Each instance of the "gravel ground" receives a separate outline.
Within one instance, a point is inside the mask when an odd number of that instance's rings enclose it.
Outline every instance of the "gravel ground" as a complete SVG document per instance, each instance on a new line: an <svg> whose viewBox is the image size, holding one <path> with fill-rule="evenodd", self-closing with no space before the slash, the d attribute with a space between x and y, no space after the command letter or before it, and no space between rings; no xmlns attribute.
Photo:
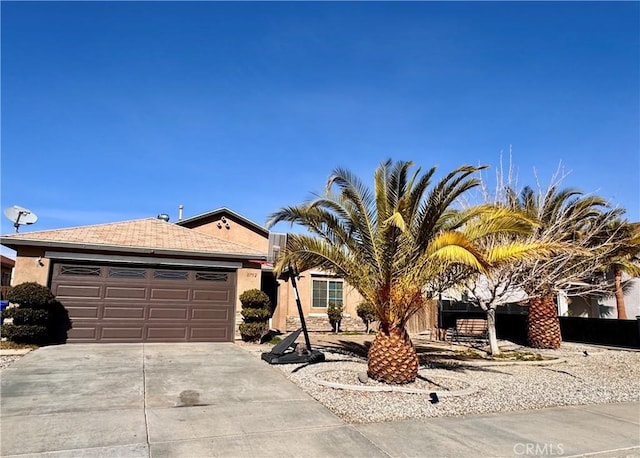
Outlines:
<svg viewBox="0 0 640 458"><path fill-rule="evenodd" d="M481 366L448 360L444 364L437 350L422 360L418 381L401 387L424 389L421 393L362 391L354 389L338 389L321 385L318 381L328 381L357 387L383 385L372 381L362 384L357 375L366 371L366 360L342 350L322 348L328 361L312 365L273 365L291 380L341 418L350 423L364 423L446 416L525 410L556 406L610 403L640 400L640 352L604 349L591 346L564 343L559 350L542 352L545 357L562 359L563 361L542 366L523 363L488 362ZM268 345L243 345L258 358L262 352L270 350ZM432 389L438 394L439 402L433 403L429 393ZM539 350L521 348L533 352Z"/></svg>
<svg viewBox="0 0 640 458"><path fill-rule="evenodd" d="M16 361L22 357L20 356L0 356L0 369L3 369L8 367L15 361Z"/></svg>

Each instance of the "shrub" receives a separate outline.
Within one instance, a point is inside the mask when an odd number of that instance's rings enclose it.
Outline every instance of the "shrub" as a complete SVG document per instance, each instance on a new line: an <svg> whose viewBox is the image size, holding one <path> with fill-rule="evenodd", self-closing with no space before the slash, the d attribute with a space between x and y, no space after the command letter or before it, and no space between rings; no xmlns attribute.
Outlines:
<svg viewBox="0 0 640 458"><path fill-rule="evenodd" d="M377 320L377 313L375 307L371 303L367 302L363 302L358 305L356 312L358 316L362 319L366 327L366 332L369 333L369 327L371 322Z"/></svg>
<svg viewBox="0 0 640 458"><path fill-rule="evenodd" d="M34 282L26 282L13 287L7 294L7 300L11 303L18 304L24 308L43 308L47 305L55 300L55 296L51 292L49 288Z"/></svg>
<svg viewBox="0 0 640 458"><path fill-rule="evenodd" d="M17 307L6 308L3 314L3 319L12 318L13 320L12 325L26 325L43 323L47 321L49 317L49 312L44 309L33 309Z"/></svg>
<svg viewBox="0 0 640 458"><path fill-rule="evenodd" d="M240 299L243 308L267 308L269 309L271 305L270 300L266 293L257 289L252 289L244 292L240 295Z"/></svg>
<svg viewBox="0 0 640 458"><path fill-rule="evenodd" d="M22 344L34 344L39 345L47 342L48 330L46 326L38 325L23 325L3 324L0 329L2 336L15 343Z"/></svg>
<svg viewBox="0 0 640 458"><path fill-rule="evenodd" d="M268 326L266 322L244 322L239 325L239 330L243 340L247 342L253 342L259 340L264 333L268 331Z"/></svg>
<svg viewBox="0 0 640 458"><path fill-rule="evenodd" d="M243 341L251 342L259 340L268 330L268 321L271 316L271 303L268 296L263 292L257 289L251 289L244 292L240 295L240 300L242 304L241 314L243 318L243 323L238 327Z"/></svg>
<svg viewBox="0 0 640 458"><path fill-rule="evenodd" d="M269 309L261 308L246 308L241 310L241 314L245 322L264 322L270 318L271 314Z"/></svg>
<svg viewBox="0 0 640 458"><path fill-rule="evenodd" d="M8 308L3 312L3 318L13 318L13 323L1 326L2 336L15 343L36 344L65 343L67 336L67 332L71 327L71 322L67 311L61 303L57 301L49 289L34 282L27 282L13 287L6 299L19 306Z"/></svg>
<svg viewBox="0 0 640 458"><path fill-rule="evenodd" d="M333 302L329 302L327 312L328 317L330 322L333 329L336 333L339 331L339 327L341 319L342 319L343 305L339 303Z"/></svg>

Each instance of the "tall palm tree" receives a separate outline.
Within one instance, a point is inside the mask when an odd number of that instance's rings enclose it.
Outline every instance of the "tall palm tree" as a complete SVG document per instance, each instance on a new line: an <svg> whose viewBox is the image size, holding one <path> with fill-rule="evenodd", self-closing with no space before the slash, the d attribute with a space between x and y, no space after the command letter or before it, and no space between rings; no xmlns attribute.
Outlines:
<svg viewBox="0 0 640 458"><path fill-rule="evenodd" d="M561 334L556 305L554 299L558 289L581 279L598 268L598 263L603 257L595 255L598 250L603 251L598 242L603 228L619 215L619 210L609 210L606 201L598 196L585 196L581 191L574 189L560 189L556 186L550 186L546 192L536 194L532 188L526 186L519 195L511 189L507 191L507 201L512 208L522 211L538 221L539 225L534 235L538 240L560 244L569 244L575 246L572 253L566 251L545 260L541 260L526 267L523 281L524 287L529 297L529 312L527 322L527 336L529 345L535 348L557 349L561 342Z"/></svg>
<svg viewBox="0 0 640 458"><path fill-rule="evenodd" d="M613 272L614 281L613 288L616 301L617 315L617 319L627 319L623 285L623 274L625 273L633 277L640 277L640 224L631 224L626 221L618 220L609 229L607 237L616 237L617 243L617 247L606 259L603 267L605 271Z"/></svg>
<svg viewBox="0 0 640 458"><path fill-rule="evenodd" d="M472 239L510 228L517 231L526 225L516 221L507 214L497 212L493 221L483 225L469 224L480 215L488 215L498 211L487 206L479 206L463 211L454 211L451 206L457 198L479 183L472 175L483 167L464 166L456 169L432 186L435 166L422 175L420 167L410 175L411 162L389 160L380 164L375 173L373 191L364 185L354 174L342 168L336 169L328 180L325 194L304 204L282 208L270 216L269 226L283 221L298 224L308 229L311 234L292 234L288 240L286 252L277 260L276 273L292 263L300 271L318 267L342 277L362 295L365 300L374 305L380 325L368 354L368 373L372 378L389 383L407 383L416 380L419 360L405 327L410 317L423 307L431 289L447 287L462 279L456 272L475 271L487 272L491 265Z"/></svg>

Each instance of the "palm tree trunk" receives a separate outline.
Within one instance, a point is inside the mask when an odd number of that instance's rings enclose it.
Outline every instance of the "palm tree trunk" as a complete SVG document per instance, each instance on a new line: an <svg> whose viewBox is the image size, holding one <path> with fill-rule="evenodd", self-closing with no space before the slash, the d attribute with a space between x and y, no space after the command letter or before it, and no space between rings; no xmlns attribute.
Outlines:
<svg viewBox="0 0 640 458"><path fill-rule="evenodd" d="M555 349L559 348L561 341L561 334L559 321L556 306L553 299L553 293L548 293L541 297L530 299L529 304L529 311L527 321L527 336L529 345L534 348L549 349Z"/></svg>
<svg viewBox="0 0 640 458"><path fill-rule="evenodd" d="M373 379L392 384L403 384L415 381L418 371L418 358L415 348L412 343L406 330L399 328L392 328L388 329L380 328L377 333L368 352L368 375Z"/></svg>
<svg viewBox="0 0 640 458"><path fill-rule="evenodd" d="M624 298L624 292L622 286L622 270L618 268L614 268L615 288L615 295L617 311L617 319L627 319L625 303Z"/></svg>
<svg viewBox="0 0 640 458"><path fill-rule="evenodd" d="M495 356L501 353L497 340L496 323L496 311L495 307L490 307L486 310L487 320L487 325L490 348L491 355Z"/></svg>

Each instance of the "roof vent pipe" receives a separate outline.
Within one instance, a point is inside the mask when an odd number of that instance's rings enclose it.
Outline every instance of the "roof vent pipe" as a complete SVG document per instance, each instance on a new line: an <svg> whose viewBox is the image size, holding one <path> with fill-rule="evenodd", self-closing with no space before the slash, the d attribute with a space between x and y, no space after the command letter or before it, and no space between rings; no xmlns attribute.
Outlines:
<svg viewBox="0 0 640 458"><path fill-rule="evenodd" d="M170 215L166 214L162 213L157 215L157 219L167 222L169 222L170 217L168 216Z"/></svg>
<svg viewBox="0 0 640 458"><path fill-rule="evenodd" d="M184 205L180 204L178 208L179 212L178 215L178 219L179 221L183 219L183 213Z"/></svg>

